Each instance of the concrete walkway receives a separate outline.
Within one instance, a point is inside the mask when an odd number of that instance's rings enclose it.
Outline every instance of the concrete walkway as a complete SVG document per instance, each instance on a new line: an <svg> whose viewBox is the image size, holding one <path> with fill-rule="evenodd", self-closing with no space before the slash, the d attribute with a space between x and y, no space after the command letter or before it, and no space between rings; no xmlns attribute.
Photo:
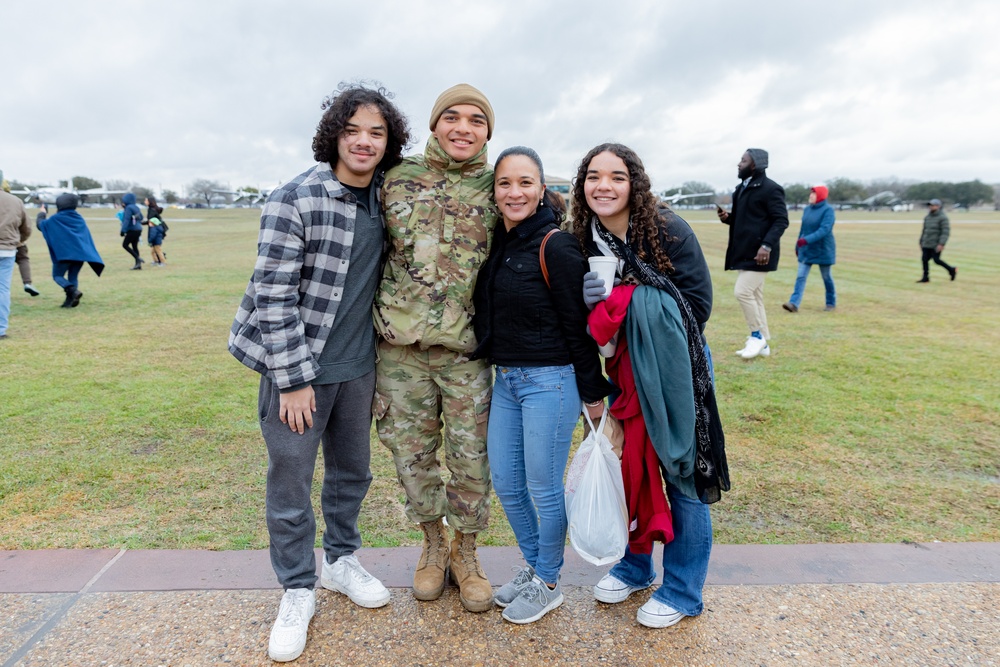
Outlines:
<svg viewBox="0 0 1000 667"><path fill-rule="evenodd" d="M504 622L497 611L475 614L464 612L452 587L438 601L417 603L408 590L419 548L365 549L357 554L366 568L392 589L392 603L378 610L361 609L341 595L321 589L306 651L294 665L492 666L514 665L1000 665L1000 543L920 544L909 543L764 546L715 545L705 592L705 613L665 630L650 630L635 623L635 611L650 595L644 590L618 606L595 603L590 588L607 569L590 566L568 548L563 576L566 603L533 625L517 626ZM0 667L54 665L272 665L266 654L267 639L280 597L266 552L54 550L50 551L0 551ZM495 587L505 582L521 562L517 548L481 547L484 568Z"/></svg>

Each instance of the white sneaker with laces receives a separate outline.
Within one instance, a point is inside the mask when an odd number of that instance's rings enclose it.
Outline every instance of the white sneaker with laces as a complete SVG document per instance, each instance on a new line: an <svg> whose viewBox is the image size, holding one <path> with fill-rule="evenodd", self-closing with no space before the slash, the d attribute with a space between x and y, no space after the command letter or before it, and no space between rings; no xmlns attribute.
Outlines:
<svg viewBox="0 0 1000 667"><path fill-rule="evenodd" d="M612 604L616 604L624 601L634 592L641 590L647 587L635 587L628 585L609 573L607 574L595 585L593 590L595 599L601 602Z"/></svg>
<svg viewBox="0 0 1000 667"><path fill-rule="evenodd" d="M642 605L637 612L637 621L644 626L652 628L663 628L671 626L677 623L686 616L686 615L661 602L651 598L647 602Z"/></svg>
<svg viewBox="0 0 1000 667"><path fill-rule="evenodd" d="M354 554L342 556L333 564L328 563L324 555L321 577L321 584L324 588L347 595L355 604L367 608L377 608L386 605L390 599L390 593L381 582L364 569Z"/></svg>
<svg viewBox="0 0 1000 667"><path fill-rule="evenodd" d="M271 659L277 662L286 662L294 660L300 656L304 650L307 638L309 624L315 612L315 594L313 590L305 588L293 588L285 591L280 604L278 615L270 634L268 652Z"/></svg>
<svg viewBox="0 0 1000 667"><path fill-rule="evenodd" d="M769 356L770 352L768 342L762 338L751 337L748 342L746 348L742 351L741 356L745 359L751 359L760 356Z"/></svg>

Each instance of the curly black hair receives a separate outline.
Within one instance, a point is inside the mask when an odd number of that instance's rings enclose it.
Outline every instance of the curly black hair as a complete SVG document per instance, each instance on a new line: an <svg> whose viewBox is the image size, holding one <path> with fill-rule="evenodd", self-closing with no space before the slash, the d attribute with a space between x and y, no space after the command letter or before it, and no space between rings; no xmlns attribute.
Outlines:
<svg viewBox="0 0 1000 667"><path fill-rule="evenodd" d="M378 166L381 170L387 170L401 162L404 149L410 144L411 136L407 119L390 100L395 96L379 84L362 82L351 83L341 82L335 92L325 98L321 106L324 113L318 125L312 144L314 159L320 162L327 162L335 169L339 159L338 141L348 122L361 106L371 106L376 108L385 120L387 127L387 144L386 151Z"/></svg>
<svg viewBox="0 0 1000 667"><path fill-rule="evenodd" d="M573 214L573 232L583 246L589 234L590 221L595 215L587 203L584 191L587 171L593 158L604 152L610 152L624 161L629 177L630 192L629 196L630 228L641 241L638 245L638 256L645 261L650 262L660 271L667 274L673 273L673 266L660 240L660 232L667 222L659 210L662 205L651 189L651 183L641 160L633 150L621 144L613 143L604 143L590 150L581 162L572 188Z"/></svg>

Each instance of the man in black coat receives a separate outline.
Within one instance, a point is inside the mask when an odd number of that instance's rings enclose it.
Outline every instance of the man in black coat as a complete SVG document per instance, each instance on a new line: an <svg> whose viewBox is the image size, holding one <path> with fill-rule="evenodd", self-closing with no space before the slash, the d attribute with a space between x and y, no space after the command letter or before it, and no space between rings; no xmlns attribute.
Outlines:
<svg viewBox="0 0 1000 667"><path fill-rule="evenodd" d="M768 154L764 149L750 148L743 155L738 165L738 176L743 182L735 188L732 200L732 212L727 212L717 206L717 213L720 220L729 226L729 238L725 261L725 269L738 271L734 293L744 313L750 332L744 347L736 353L746 359L770 355L769 336L763 297L763 290L766 273L777 269L780 251L779 241L789 223L783 188L764 174L768 164Z"/></svg>

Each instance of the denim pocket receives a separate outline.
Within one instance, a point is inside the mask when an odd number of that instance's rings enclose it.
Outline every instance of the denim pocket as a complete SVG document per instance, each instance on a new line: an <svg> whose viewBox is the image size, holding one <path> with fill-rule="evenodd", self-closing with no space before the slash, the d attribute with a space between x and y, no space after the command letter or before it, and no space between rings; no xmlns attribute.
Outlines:
<svg viewBox="0 0 1000 667"><path fill-rule="evenodd" d="M575 376L573 365L566 365L564 366L528 367L520 367L521 377L528 383L541 389L552 390L560 390L567 379Z"/></svg>

